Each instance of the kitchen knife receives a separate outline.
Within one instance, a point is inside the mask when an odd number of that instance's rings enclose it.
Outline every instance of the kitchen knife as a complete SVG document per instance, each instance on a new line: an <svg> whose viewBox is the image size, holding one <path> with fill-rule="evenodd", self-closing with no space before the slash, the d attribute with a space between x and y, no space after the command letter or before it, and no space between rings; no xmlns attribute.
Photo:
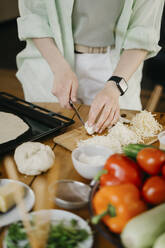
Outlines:
<svg viewBox="0 0 165 248"><path fill-rule="evenodd" d="M83 125L84 127L85 124L80 115L78 111L73 103L71 99L70 98L69 103L70 105L75 112L79 119Z"/></svg>

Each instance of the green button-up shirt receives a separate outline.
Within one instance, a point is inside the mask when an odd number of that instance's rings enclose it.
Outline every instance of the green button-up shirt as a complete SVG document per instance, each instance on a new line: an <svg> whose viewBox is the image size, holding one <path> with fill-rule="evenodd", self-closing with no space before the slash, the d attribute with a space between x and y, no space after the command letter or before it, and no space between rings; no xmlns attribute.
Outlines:
<svg viewBox="0 0 165 248"><path fill-rule="evenodd" d="M74 3L74 0L18 0L19 4L19 9L21 17L18 18L18 32L20 40L27 40L27 47L17 56L17 66L20 68L25 60L37 59L44 61L38 50L31 41L31 38L49 37L53 38L57 46L68 62L74 67L74 44L72 28L72 15ZM124 5L119 19L118 19L115 31L115 44L116 52L119 57L123 49L143 49L148 51L148 57L154 56L159 50L158 42L160 37L160 28L161 20L164 4L164 0L124 0ZM36 69L38 68L36 64Z"/></svg>

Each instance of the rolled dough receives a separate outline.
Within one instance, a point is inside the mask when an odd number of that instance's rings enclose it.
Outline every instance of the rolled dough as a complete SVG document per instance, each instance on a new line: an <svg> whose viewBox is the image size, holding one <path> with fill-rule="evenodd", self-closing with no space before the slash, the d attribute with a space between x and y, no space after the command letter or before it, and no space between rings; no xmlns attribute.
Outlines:
<svg viewBox="0 0 165 248"><path fill-rule="evenodd" d="M0 144L2 144L13 140L17 138L21 135L25 133L29 128L29 126L19 117L18 116L11 113L4 112L0 111Z"/></svg>

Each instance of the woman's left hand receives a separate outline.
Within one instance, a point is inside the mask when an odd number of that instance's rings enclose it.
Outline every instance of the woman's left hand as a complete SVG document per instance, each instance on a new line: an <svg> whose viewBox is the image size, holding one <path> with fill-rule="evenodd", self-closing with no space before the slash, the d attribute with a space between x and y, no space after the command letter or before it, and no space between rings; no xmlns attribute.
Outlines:
<svg viewBox="0 0 165 248"><path fill-rule="evenodd" d="M95 132L101 133L103 130L110 126L114 125L118 120L120 116L120 112L119 101L120 92L114 82L109 81L105 86L96 96L93 102L92 103L89 114L88 123L89 126L95 126Z"/></svg>

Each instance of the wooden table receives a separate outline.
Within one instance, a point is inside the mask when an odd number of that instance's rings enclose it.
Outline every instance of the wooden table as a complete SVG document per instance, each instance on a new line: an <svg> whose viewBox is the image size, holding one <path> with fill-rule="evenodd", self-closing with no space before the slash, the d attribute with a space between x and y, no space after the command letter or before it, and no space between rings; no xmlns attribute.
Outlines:
<svg viewBox="0 0 165 248"><path fill-rule="evenodd" d="M46 201L41 201L40 197L40 193L42 189L42 185L43 185L45 181L48 185L52 183L58 179L71 179L79 181L86 183L89 183L89 181L82 178L75 170L72 164L70 151L67 150L60 146L53 143L53 136L48 139L44 139L42 142L45 144L50 145L54 152L56 157L55 162L52 168L48 172L43 174L39 176L31 177L33 176L24 176L17 172L17 177L18 175L19 180L29 185L33 189L35 193L36 199L35 205L33 209L34 211L39 210L43 208L49 208ZM76 117L74 112L71 110L62 109L57 103L43 103L41 104L37 104L43 107L48 109L66 116L75 120L75 124L69 127L68 127L67 131L77 128L81 125L80 121ZM16 171L17 171L15 164L13 160L13 154L0 158L0 178L7 178L6 169L5 169L8 164L8 159L11 160ZM114 248L114 246L110 245L107 240L104 239L100 234L96 232L95 235L95 239L94 248ZM87 207L79 210L71 211L87 220L89 219L89 215ZM88 115L89 107L81 105L78 106L80 113L84 120L86 120ZM160 114L161 118L163 118L163 122L165 123L165 114ZM51 202L53 208L60 209L56 206ZM3 237L3 232L0 236L1 241ZM45 199L47 199L47 195L45 195ZM129 112L132 113L132 111ZM158 143L155 144L158 145ZM12 176L9 177L12 178Z"/></svg>

